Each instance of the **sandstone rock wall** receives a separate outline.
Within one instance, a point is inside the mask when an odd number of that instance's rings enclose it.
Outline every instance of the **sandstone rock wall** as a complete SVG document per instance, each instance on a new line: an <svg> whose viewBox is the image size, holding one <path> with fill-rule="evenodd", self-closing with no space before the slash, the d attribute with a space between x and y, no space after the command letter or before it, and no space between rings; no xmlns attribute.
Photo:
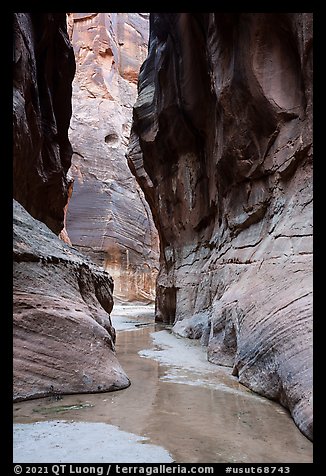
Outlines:
<svg viewBox="0 0 326 476"><path fill-rule="evenodd" d="M56 235L64 233L63 227L67 200L71 193L71 181L67 175L71 158L71 147L67 134L71 112L71 84L75 67L74 54L67 35L65 14L49 13L15 13L14 18L14 74L13 97L14 195L18 202L14 201L14 251L13 302L14 400L69 393L117 390L129 386L129 381L115 356L114 346L115 334L109 315L113 305L112 291L113 283L109 274L60 240Z"/></svg>
<svg viewBox="0 0 326 476"><path fill-rule="evenodd" d="M67 231L72 243L98 263L105 266L114 279L114 294L116 299L130 300L153 301L155 296L155 283L158 267L158 238L148 205L139 186L130 172L125 156L130 130L133 104L136 100L138 71L147 53L148 29L148 13L71 13L68 17L69 29L77 63L76 76L73 85L73 114L70 132L70 138L73 148L71 173L74 179L74 189L67 211Z"/></svg>
<svg viewBox="0 0 326 476"><path fill-rule="evenodd" d="M38 220L33 219L19 203L14 200L14 253L13 290L14 294L13 363L14 376L13 387L14 401L32 398L70 393L109 391L127 387L130 383L115 355L115 331L111 324L110 315L113 305L112 291L113 287L112 279L105 271L100 269L84 256L60 240L51 230Z"/></svg>
<svg viewBox="0 0 326 476"><path fill-rule="evenodd" d="M71 164L72 149L67 135L71 113L71 84L75 69L74 54L67 34L65 13L15 13L13 28L14 37L13 86L13 179L14 197L36 218L45 223L58 235L64 225L64 208L67 202L68 186L66 174Z"/></svg>
<svg viewBox="0 0 326 476"><path fill-rule="evenodd" d="M289 409L296 423L306 436L312 439L312 13L278 13L151 13L149 54L140 71L138 98L134 108L134 120L128 155L129 164L144 192L153 214L160 238L160 268L157 285L156 320L174 324L173 331L183 336L201 339L208 347L208 359L216 364L231 366L240 381L255 391L280 402Z"/></svg>

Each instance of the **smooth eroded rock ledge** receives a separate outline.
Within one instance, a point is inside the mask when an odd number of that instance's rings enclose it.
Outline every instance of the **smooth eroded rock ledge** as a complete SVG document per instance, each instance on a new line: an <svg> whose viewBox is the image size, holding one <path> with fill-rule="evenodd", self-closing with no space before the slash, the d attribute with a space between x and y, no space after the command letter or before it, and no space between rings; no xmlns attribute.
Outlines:
<svg viewBox="0 0 326 476"><path fill-rule="evenodd" d="M14 237L13 320L14 328L13 333L14 401L68 393L99 392L117 390L127 387L130 383L115 354L115 331L111 324L110 314L113 304L112 292L114 283L109 275L81 254L63 242L45 225L31 217L21 205L14 201Z"/></svg>

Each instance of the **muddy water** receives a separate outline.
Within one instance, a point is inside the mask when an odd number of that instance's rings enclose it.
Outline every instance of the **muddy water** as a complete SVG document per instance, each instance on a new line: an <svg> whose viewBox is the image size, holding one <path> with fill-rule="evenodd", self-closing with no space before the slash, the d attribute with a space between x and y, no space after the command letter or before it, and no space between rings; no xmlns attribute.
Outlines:
<svg viewBox="0 0 326 476"><path fill-rule="evenodd" d="M258 396L239 384L230 374L230 370L206 362L205 351L196 342L180 339L170 334L170 330L150 324L148 312L135 320L135 315L124 320L122 315L117 315L113 324L121 331L117 331L117 355L133 384L128 389L110 393L65 396L58 401L47 398L14 404L14 422L16 426L16 450L17 460L24 461L24 435L22 431L33 426L18 424L38 422L54 422L62 429L61 421L71 425L81 422L108 424L119 432L119 459L110 459L105 462L132 462L128 457L122 458L124 447L128 452L128 433L144 438L137 444L144 450L134 462L160 462L168 461L196 463L231 462L281 463L312 462L312 444L299 431L286 411L277 404ZM83 438L83 452L94 447L94 437L101 427L89 426ZM37 436L26 433L29 450L33 449L33 440L37 448ZM148 456L147 449L160 448L156 455L157 461ZM67 453L69 441L64 442L64 433L61 433L60 440ZM74 448L74 462L85 461L78 458L78 450ZM55 431L55 427L51 427L51 432Z"/></svg>

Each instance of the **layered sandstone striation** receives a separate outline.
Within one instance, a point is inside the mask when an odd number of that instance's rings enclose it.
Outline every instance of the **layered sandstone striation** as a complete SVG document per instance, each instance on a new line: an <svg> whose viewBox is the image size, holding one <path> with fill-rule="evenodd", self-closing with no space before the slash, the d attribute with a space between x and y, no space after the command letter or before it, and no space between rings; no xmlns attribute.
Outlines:
<svg viewBox="0 0 326 476"><path fill-rule="evenodd" d="M72 182L67 173L71 163L72 148L67 136L71 112L71 84L75 68L74 54L67 34L65 13L15 13L14 18L14 73L13 96L14 196L19 202L14 201L14 270L13 291L14 337L13 341L14 357L14 399L18 400L65 393L104 391L120 389L129 385L129 381L116 358L114 348L115 333L112 327L109 314L113 304L113 282L110 276L84 256L58 239L58 233L69 242L63 228L67 201L72 191Z"/></svg>
<svg viewBox="0 0 326 476"><path fill-rule="evenodd" d="M63 229L64 209L67 201L69 184L65 176L71 164L72 149L68 137L68 130L71 113L71 84L75 70L74 53L67 34L65 13L15 13L13 28L14 37L13 60L13 184L14 198L22 204L31 215L45 223L57 234Z"/></svg>
<svg viewBox="0 0 326 476"><path fill-rule="evenodd" d="M134 120L128 155L129 164L149 203L160 238L160 269L157 283L156 320L174 324L173 331L182 336L200 339L208 348L208 359L216 364L230 366L241 382L253 390L279 402L289 409L296 423L305 435L312 440L312 14L306 13L171 13L151 14L149 52L140 72L138 98L134 108Z"/></svg>
<svg viewBox="0 0 326 476"><path fill-rule="evenodd" d="M114 294L116 299L151 302L155 296L155 281L158 269L158 238L148 205L139 186L130 172L125 156L130 131L133 105L136 99L138 71L147 53L148 29L148 13L71 13L68 17L69 30L76 57L77 68L73 88L73 115L71 123L70 138L73 148L71 174L74 180L73 193L69 203L67 215L67 232L73 244L110 272L115 281Z"/></svg>
<svg viewBox="0 0 326 476"><path fill-rule="evenodd" d="M13 283L14 302L13 311L14 320L13 337L13 360L14 378L13 395L15 401L32 398L70 393L110 391L127 387L130 383L115 355L115 331L111 324L110 315L113 305L113 283L106 271L100 269L84 256L60 240L47 226L30 216L19 203L14 200L14 218L13 227L14 245L13 254L14 260Z"/></svg>

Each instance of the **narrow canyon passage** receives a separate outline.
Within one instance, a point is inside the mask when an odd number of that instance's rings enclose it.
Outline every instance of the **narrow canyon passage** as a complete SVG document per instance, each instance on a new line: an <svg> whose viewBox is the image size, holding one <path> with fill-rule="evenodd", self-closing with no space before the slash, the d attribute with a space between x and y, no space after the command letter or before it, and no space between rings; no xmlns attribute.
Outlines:
<svg viewBox="0 0 326 476"><path fill-rule="evenodd" d="M14 94L14 462L145 462L311 463L313 434L312 383L312 13L235 13L16 13L15 17Z"/></svg>
<svg viewBox="0 0 326 476"><path fill-rule="evenodd" d="M64 462L167 462L212 463L216 462L261 463L312 462L312 444L296 427L287 411L279 405L255 394L244 387L226 369L207 362L204 349L197 342L184 340L173 335L162 325L153 324L153 308L117 306L111 317L117 331L117 355L119 360L132 382L130 388L109 394L68 395L59 400L49 398L14 404L14 462L28 461L39 462L49 461ZM42 451L35 453L40 443L42 437Z"/></svg>
<svg viewBox="0 0 326 476"><path fill-rule="evenodd" d="M76 72L72 86L72 105L73 111L69 129L69 137L73 151L69 176L73 190L66 211L66 235L76 249L87 255L96 263L105 268L114 280L114 301L131 301L153 302L155 298L155 282L159 265L158 234L153 222L149 206L140 187L130 171L125 155L127 150L132 120L132 113L137 94L137 82L139 70L146 57L149 31L149 13L68 13L68 29L76 60Z"/></svg>

